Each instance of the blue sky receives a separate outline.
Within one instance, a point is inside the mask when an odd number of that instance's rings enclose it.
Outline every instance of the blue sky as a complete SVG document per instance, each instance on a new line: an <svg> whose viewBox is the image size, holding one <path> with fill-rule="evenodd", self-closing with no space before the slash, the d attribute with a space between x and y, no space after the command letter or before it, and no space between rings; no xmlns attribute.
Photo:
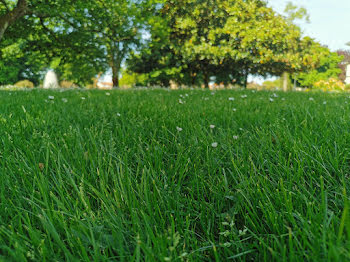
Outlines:
<svg viewBox="0 0 350 262"><path fill-rule="evenodd" d="M305 7L310 15L310 24L301 23L300 25L306 35L313 37L321 43L326 45L333 51L340 49L350 49L344 44L350 41L350 0L290 0L296 5ZM269 0L269 5L273 7L278 12L282 13L286 5L289 0Z"/></svg>

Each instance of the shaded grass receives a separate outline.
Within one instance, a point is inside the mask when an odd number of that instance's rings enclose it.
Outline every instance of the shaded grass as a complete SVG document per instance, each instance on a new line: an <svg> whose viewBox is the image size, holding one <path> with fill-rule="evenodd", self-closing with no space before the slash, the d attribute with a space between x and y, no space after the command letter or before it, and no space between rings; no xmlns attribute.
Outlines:
<svg viewBox="0 0 350 262"><path fill-rule="evenodd" d="M277 98L271 92L231 91L216 92L193 90L180 91L150 90L110 91L110 97L103 91L56 91L35 90L27 92L0 92L0 99L0 209L0 254L4 260L61 261L66 260L125 261L350 261L349 171L350 147L350 100L346 95L305 93L277 93ZM218 143L217 149L210 146L214 142ZM175 127L180 127L184 130L180 132Z"/></svg>

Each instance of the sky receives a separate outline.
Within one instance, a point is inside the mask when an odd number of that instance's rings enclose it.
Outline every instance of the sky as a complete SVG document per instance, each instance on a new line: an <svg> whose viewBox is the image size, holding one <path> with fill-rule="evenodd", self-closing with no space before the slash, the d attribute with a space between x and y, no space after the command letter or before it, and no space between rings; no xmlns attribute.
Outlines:
<svg viewBox="0 0 350 262"><path fill-rule="evenodd" d="M310 15L310 24L302 23L299 24L303 30L304 34L313 38L314 38L322 44L326 45L333 51L340 49L350 49L350 47L346 46L346 43L350 42L350 0L269 0L269 5L274 8L277 12L282 13L288 1L290 1L299 6L305 7Z"/></svg>

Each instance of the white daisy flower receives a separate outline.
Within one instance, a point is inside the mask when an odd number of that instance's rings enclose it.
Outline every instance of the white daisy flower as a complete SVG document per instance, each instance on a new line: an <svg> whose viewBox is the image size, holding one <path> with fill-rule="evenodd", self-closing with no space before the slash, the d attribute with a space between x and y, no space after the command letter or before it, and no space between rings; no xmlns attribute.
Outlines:
<svg viewBox="0 0 350 262"><path fill-rule="evenodd" d="M328 102L324 101L323 104L326 105L327 103Z"/></svg>
<svg viewBox="0 0 350 262"><path fill-rule="evenodd" d="M183 129L182 128L177 126L176 128L178 132L181 132Z"/></svg>
<svg viewBox="0 0 350 262"><path fill-rule="evenodd" d="M235 108L233 108L233 111L236 112L238 110Z"/></svg>
<svg viewBox="0 0 350 262"><path fill-rule="evenodd" d="M237 135L232 137L234 138L232 139L237 140L239 137Z"/></svg>
<svg viewBox="0 0 350 262"><path fill-rule="evenodd" d="M62 100L65 104L66 103L69 101L65 98L62 98Z"/></svg>
<svg viewBox="0 0 350 262"><path fill-rule="evenodd" d="M48 96L49 101L50 100L54 100L54 96Z"/></svg>
<svg viewBox="0 0 350 262"><path fill-rule="evenodd" d="M229 97L228 100L230 101L234 101L234 97Z"/></svg>
<svg viewBox="0 0 350 262"><path fill-rule="evenodd" d="M122 115L119 113L115 114L119 117Z"/></svg>
<svg viewBox="0 0 350 262"><path fill-rule="evenodd" d="M279 96L275 93L273 93L273 97L277 98Z"/></svg>
<svg viewBox="0 0 350 262"><path fill-rule="evenodd" d="M106 96L110 96L110 93L108 92L104 94L108 95Z"/></svg>
<svg viewBox="0 0 350 262"><path fill-rule="evenodd" d="M273 98L269 98L269 101L272 102L275 100Z"/></svg>
<svg viewBox="0 0 350 262"><path fill-rule="evenodd" d="M210 128L213 129L215 128L215 125L210 125Z"/></svg>
<svg viewBox="0 0 350 262"><path fill-rule="evenodd" d="M184 101L180 99L179 98L179 103L182 104L184 104Z"/></svg>
<svg viewBox="0 0 350 262"><path fill-rule="evenodd" d="M214 148L215 148L219 145L217 144L219 143L215 142L210 145Z"/></svg>
<svg viewBox="0 0 350 262"><path fill-rule="evenodd" d="M310 101L314 101L314 98L310 97L309 99Z"/></svg>
<svg viewBox="0 0 350 262"><path fill-rule="evenodd" d="M83 100L87 99L85 97L81 97L82 101Z"/></svg>

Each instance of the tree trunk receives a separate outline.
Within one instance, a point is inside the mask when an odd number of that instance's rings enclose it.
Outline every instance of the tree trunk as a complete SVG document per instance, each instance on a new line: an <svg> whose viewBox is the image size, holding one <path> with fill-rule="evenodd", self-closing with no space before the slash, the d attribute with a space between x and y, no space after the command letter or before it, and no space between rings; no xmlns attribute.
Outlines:
<svg viewBox="0 0 350 262"><path fill-rule="evenodd" d="M286 72L284 72L282 76L283 86L283 91L286 91L284 92L288 91L288 80L289 74Z"/></svg>
<svg viewBox="0 0 350 262"><path fill-rule="evenodd" d="M113 88L119 88L119 81L120 65L121 63L118 61L113 61L111 64L112 72L112 76Z"/></svg>
<svg viewBox="0 0 350 262"><path fill-rule="evenodd" d="M205 88L208 88L209 90L209 75L207 71L205 71L203 72L204 78L204 82Z"/></svg>
<svg viewBox="0 0 350 262"><path fill-rule="evenodd" d="M247 89L248 83L248 71L245 71L244 74L244 81L243 85L244 89Z"/></svg>
<svg viewBox="0 0 350 262"><path fill-rule="evenodd" d="M119 71L120 70L116 71L114 69L112 70L113 72L112 80L113 84L113 88L118 88L119 86Z"/></svg>
<svg viewBox="0 0 350 262"><path fill-rule="evenodd" d="M4 35L4 34L8 28L10 26L14 23L20 18L27 14L28 10L27 1L25 0L18 0L17 4L14 8L13 10L9 11L5 14L1 16L0 17L0 41L1 41Z"/></svg>

